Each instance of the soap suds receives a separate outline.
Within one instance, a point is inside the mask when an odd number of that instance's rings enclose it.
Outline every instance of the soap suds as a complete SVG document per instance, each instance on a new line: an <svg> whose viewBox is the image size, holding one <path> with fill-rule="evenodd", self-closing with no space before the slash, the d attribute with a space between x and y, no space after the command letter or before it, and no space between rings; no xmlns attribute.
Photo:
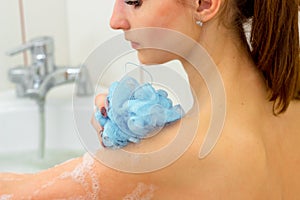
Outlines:
<svg viewBox="0 0 300 200"><path fill-rule="evenodd" d="M126 195L123 199L124 200L151 200L154 196L154 192L157 188L157 187L151 184L152 185L147 185L143 183L138 183L137 187L136 187L132 193Z"/></svg>
<svg viewBox="0 0 300 200"><path fill-rule="evenodd" d="M0 196L0 200L8 200L12 199L13 195L11 194L5 194Z"/></svg>
<svg viewBox="0 0 300 200"><path fill-rule="evenodd" d="M44 184L38 189L34 192L33 196L37 196L42 190L46 190L48 187L52 186L60 180L65 180L69 178L71 178L74 182L79 183L84 190L86 195L82 196L70 197L66 199L75 200L86 199L97 200L100 189L100 188L96 175L93 171L94 160L87 152L83 157L82 163L78 164L74 169L73 171L69 172L64 172L50 181ZM91 184L89 184L88 180L91 180Z"/></svg>

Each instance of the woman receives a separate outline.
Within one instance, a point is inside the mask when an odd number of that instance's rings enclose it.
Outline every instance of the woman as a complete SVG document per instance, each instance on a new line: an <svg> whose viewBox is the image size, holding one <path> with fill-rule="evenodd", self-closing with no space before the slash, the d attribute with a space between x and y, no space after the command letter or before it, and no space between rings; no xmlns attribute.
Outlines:
<svg viewBox="0 0 300 200"><path fill-rule="evenodd" d="M136 41L130 39L142 63L161 63L174 59L181 60L189 77L190 83L201 103L200 114L201 118L194 141L184 154L170 166L150 173L134 174L113 170L94 160L87 155L67 162L54 168L32 175L0 174L0 190L2 197L10 199L81 199L225 199L299 199L300 177L299 165L300 161L300 127L299 123L300 111L300 102L295 99L299 93L299 83L298 78L299 68L298 9L298 0L266 0L262 1L240 0L202 0L198 1L184 0L116 0L110 23L112 28L127 31L147 27L159 27L177 31L191 38L205 48L216 64L223 80L226 93L227 109L225 124L217 144L209 155L202 159L198 158L199 148L202 143L209 124L211 112L210 98L202 78L193 67L178 56L158 50L149 50L140 48ZM133 151L146 150L163 144L171 138L178 128L176 123L163 130L166 134L161 134L135 145L131 145L127 148ZM252 17L251 48L247 43L242 24ZM103 95L99 95L95 102L98 107L103 107L105 99ZM99 131L103 128L93 120L94 127Z"/></svg>

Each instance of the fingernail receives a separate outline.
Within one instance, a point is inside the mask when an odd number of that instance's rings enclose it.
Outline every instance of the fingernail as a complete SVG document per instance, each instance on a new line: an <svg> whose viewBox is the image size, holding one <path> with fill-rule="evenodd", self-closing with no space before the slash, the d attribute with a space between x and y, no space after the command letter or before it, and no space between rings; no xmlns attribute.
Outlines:
<svg viewBox="0 0 300 200"><path fill-rule="evenodd" d="M100 111L102 115L102 116L106 118L107 116L107 112L105 107L101 107Z"/></svg>

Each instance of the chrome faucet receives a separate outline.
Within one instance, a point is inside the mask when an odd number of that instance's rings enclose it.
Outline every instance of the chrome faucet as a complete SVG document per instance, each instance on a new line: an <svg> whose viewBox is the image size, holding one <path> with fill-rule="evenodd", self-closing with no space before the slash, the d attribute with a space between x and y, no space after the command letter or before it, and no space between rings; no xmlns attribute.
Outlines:
<svg viewBox="0 0 300 200"><path fill-rule="evenodd" d="M17 96L22 97L29 97L38 100L45 99L46 96L49 90L54 87L62 84L74 82L76 79L77 87L77 95L83 96L87 95L91 95L93 93L89 76L87 69L83 65L80 69L80 67L59 67L55 65L54 58L54 42L52 38L46 36L32 39L27 43L20 46L6 53L10 56L29 50L31 54L31 60L32 64L29 66L21 66L15 67L9 70L8 75L9 79L16 84L16 90Z"/></svg>
<svg viewBox="0 0 300 200"><path fill-rule="evenodd" d="M67 83L76 82L77 95L84 96L92 95L93 93L92 86L87 68L85 66L79 67L56 67L54 60L54 43L52 37L39 37L31 40L27 43L18 47L7 53L8 55L12 56L30 49L31 55L31 60L32 64L29 66L20 66L10 69L8 73L9 79L16 84L16 92L18 97L29 97L33 99L37 102L39 110L40 121L39 125L40 129L39 140L39 157L43 159L45 152L45 106L46 96L49 90L54 87L60 85Z"/></svg>

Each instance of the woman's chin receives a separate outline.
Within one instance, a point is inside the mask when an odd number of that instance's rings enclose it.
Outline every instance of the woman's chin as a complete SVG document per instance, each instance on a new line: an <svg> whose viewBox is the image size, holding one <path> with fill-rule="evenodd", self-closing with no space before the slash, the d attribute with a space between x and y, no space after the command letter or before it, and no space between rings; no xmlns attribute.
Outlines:
<svg viewBox="0 0 300 200"><path fill-rule="evenodd" d="M141 50L143 51L138 51L138 58L141 64L148 65L162 64L170 61L175 59L173 54L164 51L158 50Z"/></svg>

